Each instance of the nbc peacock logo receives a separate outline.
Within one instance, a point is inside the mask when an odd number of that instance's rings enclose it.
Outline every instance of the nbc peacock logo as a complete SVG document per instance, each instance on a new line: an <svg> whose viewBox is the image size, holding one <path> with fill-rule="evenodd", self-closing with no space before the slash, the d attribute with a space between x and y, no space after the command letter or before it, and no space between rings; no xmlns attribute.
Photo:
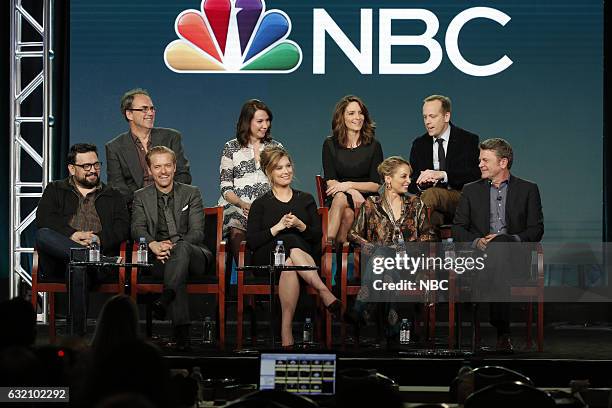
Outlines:
<svg viewBox="0 0 612 408"><path fill-rule="evenodd" d="M291 21L285 12L276 9L265 11L265 0L202 0L201 11L190 9L182 12L176 17L175 30L179 38L168 44L164 52L164 60L167 67L176 73L290 73L298 68L302 60L302 51L296 43L287 39L291 29Z"/></svg>

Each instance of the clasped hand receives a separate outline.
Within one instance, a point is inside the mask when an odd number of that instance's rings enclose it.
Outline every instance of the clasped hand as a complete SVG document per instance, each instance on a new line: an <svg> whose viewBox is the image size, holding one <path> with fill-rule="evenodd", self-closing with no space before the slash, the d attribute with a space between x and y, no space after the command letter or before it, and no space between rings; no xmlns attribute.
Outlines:
<svg viewBox="0 0 612 408"><path fill-rule="evenodd" d="M350 182L340 182L333 180L332 180L327 183L328 186L326 190L326 195L328 196L332 196L339 192L344 192L348 191L351 187Z"/></svg>
<svg viewBox="0 0 612 408"><path fill-rule="evenodd" d="M70 239L79 244L84 246L88 246L92 243L92 239L94 236L98 237L92 232L94 231L76 231L71 235ZM98 242L100 242L99 237L98 238Z"/></svg>
<svg viewBox="0 0 612 408"><path fill-rule="evenodd" d="M154 241L149 244L149 247L155 255L157 259L163 263L170 257L172 248L175 246L170 240L165 240L163 241Z"/></svg>
<svg viewBox="0 0 612 408"><path fill-rule="evenodd" d="M289 228L296 228L301 231L304 231L306 227L305 223L303 222L296 216L291 213L283 215L277 224L278 229L281 230Z"/></svg>

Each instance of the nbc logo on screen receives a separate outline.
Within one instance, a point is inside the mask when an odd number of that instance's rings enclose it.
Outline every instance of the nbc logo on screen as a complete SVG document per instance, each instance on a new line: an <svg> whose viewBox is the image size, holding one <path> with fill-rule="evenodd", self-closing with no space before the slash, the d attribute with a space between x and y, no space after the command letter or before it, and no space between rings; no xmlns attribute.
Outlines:
<svg viewBox="0 0 612 408"><path fill-rule="evenodd" d="M289 73L295 71L302 63L302 50L295 42L287 39L291 30L291 21L285 12L276 9L265 11L264 0L203 0L200 10L185 10L178 15L175 22L175 31L180 39L172 41L165 49L164 60L168 68L178 73ZM510 16L498 9L487 7L471 7L460 12L450 21L442 44L435 39L440 27L439 20L433 12L425 9L379 9L378 52L378 74L401 74L424 75L435 71L443 61L444 48L450 62L463 73L471 76L484 77L499 74L511 66L513 62L506 54L490 64L478 65L467 60L460 51L459 36L464 26L476 19L487 19L504 26L511 20ZM373 9L365 8L360 9L360 29L359 48L347 36L325 9L314 8L312 27L313 37L312 74L326 74L326 38L331 39L361 74L368 75L373 74L374 48ZM399 46L420 47L427 49L430 57L425 61L417 61L405 63L393 62L392 49ZM393 21L420 21L425 24L425 32L415 35L391 34Z"/></svg>
<svg viewBox="0 0 612 408"><path fill-rule="evenodd" d="M165 49L164 58L167 67L176 72L185 73L289 73L298 68L302 60L302 51L296 43L287 39L291 29L291 20L282 10L265 10L265 1L259 0L203 0L200 10L185 10L178 15L175 22L175 30L180 39L171 42Z"/></svg>

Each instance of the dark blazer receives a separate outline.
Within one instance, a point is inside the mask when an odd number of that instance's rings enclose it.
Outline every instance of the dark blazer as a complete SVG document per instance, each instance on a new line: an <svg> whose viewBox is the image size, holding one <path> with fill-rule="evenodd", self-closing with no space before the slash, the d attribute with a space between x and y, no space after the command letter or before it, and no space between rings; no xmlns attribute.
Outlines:
<svg viewBox="0 0 612 408"><path fill-rule="evenodd" d="M480 179L481 174L478 166L479 162L479 137L475 134L455 126L451 122L450 127L450 135L446 155L446 170L448 178L448 185L452 188L460 191L466 183ZM418 191L416 180L422 171L429 169L433 169L433 138L426 133L413 141L410 155L410 163L413 169L412 178L413 182L409 185L409 191L416 194Z"/></svg>
<svg viewBox="0 0 612 408"><path fill-rule="evenodd" d="M120 135L106 143L107 177L108 184L120 190L128 203L132 201L134 192L143 187L143 172L138 157L138 153L129 131ZM187 184L191 184L192 179L190 174L189 163L185 156L180 133L174 129L162 128L153 128L150 135L152 147L162 145L171 149L175 152L177 161L177 167L175 177L175 181Z"/></svg>
<svg viewBox="0 0 612 408"><path fill-rule="evenodd" d="M522 242L540 242L544 232L542 207L539 190L536 184L511 175L509 179L506 202L506 218L507 234L512 235L518 235ZM452 228L452 235L458 242L472 242L477 238L484 237L490 233L490 184L489 180L482 179L465 185L463 189L461 198L457 207Z"/></svg>
<svg viewBox="0 0 612 408"><path fill-rule="evenodd" d="M52 182L47 185L39 202L36 215L36 228L49 228L68 237L77 231L68 224L78 209L79 199L67 178ZM99 234L101 248L104 254L111 255L117 254L121 243L129 238L129 215L123 197L118 190L102 184L102 188L95 200L95 207L101 222L102 231L94 231Z"/></svg>
<svg viewBox="0 0 612 408"><path fill-rule="evenodd" d="M210 251L204 244L204 217L201 193L198 187L185 184L174 181L174 216L180 239L202 248L208 260L212 261L212 255ZM144 237L148 243L154 241L157 230L158 214L157 187L153 184L135 191L132 209L132 218L131 233L133 241L138 241L140 237Z"/></svg>

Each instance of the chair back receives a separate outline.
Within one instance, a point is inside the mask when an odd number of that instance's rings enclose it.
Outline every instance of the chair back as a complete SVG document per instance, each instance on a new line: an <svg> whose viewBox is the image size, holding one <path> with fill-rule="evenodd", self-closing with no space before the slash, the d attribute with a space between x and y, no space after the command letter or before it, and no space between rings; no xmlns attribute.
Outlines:
<svg viewBox="0 0 612 408"><path fill-rule="evenodd" d="M325 201L326 195L325 191L326 191L324 178L320 175L316 175L315 177L316 183L316 187L318 202L318 206L321 207L325 207Z"/></svg>
<svg viewBox="0 0 612 408"><path fill-rule="evenodd" d="M204 208L205 221L204 234L204 243L210 250L215 258L216 258L222 238L223 224L223 207L214 207Z"/></svg>
<svg viewBox="0 0 612 408"><path fill-rule="evenodd" d="M491 385L473 393L465 400L464 408L488 408L492 407L501 408L531 407L546 408L552 408L556 406L555 400L549 394L530 385L516 381L514 382L506 382Z"/></svg>

